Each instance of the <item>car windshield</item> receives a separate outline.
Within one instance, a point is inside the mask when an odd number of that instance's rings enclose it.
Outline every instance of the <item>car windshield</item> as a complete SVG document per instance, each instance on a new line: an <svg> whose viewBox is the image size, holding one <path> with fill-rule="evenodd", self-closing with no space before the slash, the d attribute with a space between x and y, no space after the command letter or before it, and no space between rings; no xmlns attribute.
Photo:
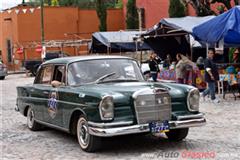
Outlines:
<svg viewBox="0 0 240 160"><path fill-rule="evenodd" d="M97 60L91 60L75 62L69 65L68 68L68 84L71 85L79 85L91 83L98 83L115 82L120 81L118 82L137 81L144 81L144 79L136 61L128 59L101 59Z"/></svg>

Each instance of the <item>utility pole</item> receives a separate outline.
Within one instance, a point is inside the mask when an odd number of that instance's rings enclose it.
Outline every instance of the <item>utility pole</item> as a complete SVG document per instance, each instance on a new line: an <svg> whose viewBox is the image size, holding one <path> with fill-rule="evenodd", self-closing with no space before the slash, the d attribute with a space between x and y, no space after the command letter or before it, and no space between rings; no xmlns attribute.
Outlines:
<svg viewBox="0 0 240 160"><path fill-rule="evenodd" d="M46 47L44 45L45 38L44 37L44 0L41 0L41 47L42 45L41 58L44 59L45 57Z"/></svg>
<svg viewBox="0 0 240 160"><path fill-rule="evenodd" d="M139 30L141 34L142 31L142 9L140 8L137 9L138 14L139 24Z"/></svg>
<svg viewBox="0 0 240 160"><path fill-rule="evenodd" d="M44 6L44 2L45 1L41 0L41 43L43 47L45 39L44 36L44 8L43 10Z"/></svg>
<svg viewBox="0 0 240 160"><path fill-rule="evenodd" d="M142 9L140 8L137 9L138 14L139 26L139 31L141 35L142 29ZM140 40L138 38L136 41L136 54L138 51L138 46L140 46L138 41ZM142 65L142 51L141 49L140 56L140 68ZM140 42L141 44L141 39Z"/></svg>

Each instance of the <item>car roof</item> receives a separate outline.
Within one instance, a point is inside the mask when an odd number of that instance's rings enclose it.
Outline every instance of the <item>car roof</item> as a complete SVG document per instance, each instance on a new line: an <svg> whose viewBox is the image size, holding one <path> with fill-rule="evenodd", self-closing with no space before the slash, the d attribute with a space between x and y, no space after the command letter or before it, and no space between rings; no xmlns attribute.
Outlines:
<svg viewBox="0 0 240 160"><path fill-rule="evenodd" d="M43 65L50 64L67 64L79 61L92 60L107 59L133 59L133 58L122 56L117 56L107 55L103 56L97 55L90 55L86 56L75 56L69 57L57 58L50 60L47 61L43 63Z"/></svg>

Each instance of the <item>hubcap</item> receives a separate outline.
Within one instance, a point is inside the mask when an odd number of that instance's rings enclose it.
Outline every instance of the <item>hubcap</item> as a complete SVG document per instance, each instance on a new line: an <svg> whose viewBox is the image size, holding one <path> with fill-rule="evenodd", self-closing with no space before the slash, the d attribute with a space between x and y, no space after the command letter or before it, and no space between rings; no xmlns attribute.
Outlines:
<svg viewBox="0 0 240 160"><path fill-rule="evenodd" d="M28 112L28 119L27 120L29 129L30 128L32 128L34 121L34 114L32 109L31 108Z"/></svg>
<svg viewBox="0 0 240 160"><path fill-rule="evenodd" d="M84 118L80 118L78 122L77 131L79 143L80 144L82 148L87 148L89 144L89 138L88 127L87 122Z"/></svg>

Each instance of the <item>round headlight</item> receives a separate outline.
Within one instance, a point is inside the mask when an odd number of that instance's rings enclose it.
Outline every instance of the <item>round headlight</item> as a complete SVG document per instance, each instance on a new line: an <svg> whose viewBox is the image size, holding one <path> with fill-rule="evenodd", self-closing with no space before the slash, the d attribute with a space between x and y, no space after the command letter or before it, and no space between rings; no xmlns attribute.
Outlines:
<svg viewBox="0 0 240 160"><path fill-rule="evenodd" d="M197 88L193 88L195 89L191 89L188 94L188 98L187 100L188 102L187 101L188 105L188 109L191 111L199 111L199 104L200 94Z"/></svg>
<svg viewBox="0 0 240 160"><path fill-rule="evenodd" d="M111 96L107 96L103 97L101 102L100 103L99 108L100 116L102 120L112 120L114 116L114 108L113 97Z"/></svg>

